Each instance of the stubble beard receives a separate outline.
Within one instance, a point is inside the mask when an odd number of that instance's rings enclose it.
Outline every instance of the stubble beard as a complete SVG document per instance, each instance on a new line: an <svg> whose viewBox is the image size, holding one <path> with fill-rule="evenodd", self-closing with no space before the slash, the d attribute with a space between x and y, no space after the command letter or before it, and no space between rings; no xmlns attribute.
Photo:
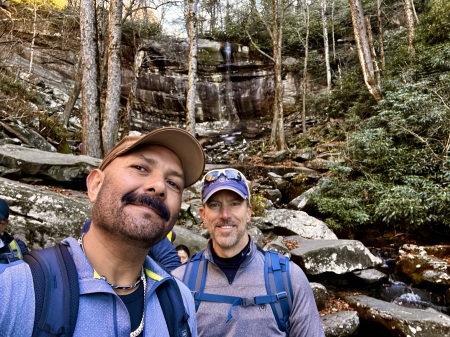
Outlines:
<svg viewBox="0 0 450 337"><path fill-rule="evenodd" d="M177 219L177 215L168 217L167 221L154 213L147 213L141 217L134 216L125 210L127 203L121 202L120 207L115 207L108 196L116 195L102 188L99 192L95 203L92 210L92 217L93 221L97 226L122 242L126 242L137 247L149 249L164 238L173 227Z"/></svg>
<svg viewBox="0 0 450 337"><path fill-rule="evenodd" d="M226 235L222 234L216 234L214 230L214 229L218 227L219 225L214 225L213 230L210 234L212 239L221 249L225 250L233 248L237 245L245 234L245 227L244 229L242 228L238 225L236 226L237 232L233 232ZM225 224L233 225L237 225L233 222L228 222L224 223L219 224L221 225L227 225Z"/></svg>

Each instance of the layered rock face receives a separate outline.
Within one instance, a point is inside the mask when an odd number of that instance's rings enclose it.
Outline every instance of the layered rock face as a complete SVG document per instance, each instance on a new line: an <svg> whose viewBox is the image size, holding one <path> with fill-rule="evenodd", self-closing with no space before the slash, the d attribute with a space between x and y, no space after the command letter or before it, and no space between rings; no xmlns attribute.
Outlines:
<svg viewBox="0 0 450 337"><path fill-rule="evenodd" d="M198 65L196 115L197 122L225 121L238 119L243 120L271 115L271 104L273 97L273 79L271 65L265 64L261 61L251 59L247 48L243 46L205 40L200 40L198 51ZM147 59L139 78L134 115L134 121L136 125L157 124L178 124L183 122L185 118L187 79L188 46L183 42L163 44L155 41L150 41L147 50ZM130 83L133 75L130 69L124 68L123 77L124 84ZM125 86L124 95L129 90Z"/></svg>

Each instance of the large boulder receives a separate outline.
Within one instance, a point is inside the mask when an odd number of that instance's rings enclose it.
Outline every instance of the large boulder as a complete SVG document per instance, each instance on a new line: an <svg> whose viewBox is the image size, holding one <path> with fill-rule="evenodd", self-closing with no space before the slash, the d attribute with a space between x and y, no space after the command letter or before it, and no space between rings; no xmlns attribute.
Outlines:
<svg viewBox="0 0 450 337"><path fill-rule="evenodd" d="M271 225L274 229L284 233L282 234L293 235L299 235L307 239L337 239L337 236L327 226L324 222L307 214L306 212L286 209L275 209L266 211L264 218L265 225Z"/></svg>
<svg viewBox="0 0 450 337"><path fill-rule="evenodd" d="M8 226L8 231L26 242L30 249L34 250L46 247L59 242L67 236L78 236L81 228L84 223L90 216L90 204L86 196L80 193L72 196L65 195L41 188L9 180L4 178L0 178L0 198L4 199L10 206L10 223Z"/></svg>
<svg viewBox="0 0 450 337"><path fill-rule="evenodd" d="M357 311L360 318L374 324L384 326L389 333L389 335L402 337L410 336L411 337L450 337L450 317L435 310L430 308L424 309L420 309L404 307L396 304L383 301L364 295L356 295L354 296L345 296L345 300Z"/></svg>
<svg viewBox="0 0 450 337"><path fill-rule="evenodd" d="M358 270L368 269L381 264L382 260L371 253L360 241L354 240L300 240L298 248L291 250L292 260L300 265L304 269L307 274L315 275L327 272L332 272L336 274L343 274Z"/></svg>
<svg viewBox="0 0 450 337"><path fill-rule="evenodd" d="M85 180L90 171L99 166L101 160L92 157L81 155L63 154L55 152L43 151L33 148L11 144L0 145L0 162L3 168L0 173L14 172L14 178L33 177L48 181L61 183L68 182L76 182L80 184L79 189L85 189Z"/></svg>
<svg viewBox="0 0 450 337"><path fill-rule="evenodd" d="M450 256L450 245L427 246L429 247L406 244L400 248L398 259L396 263L396 268L399 273L409 278L413 284L418 285L425 283L434 284L440 286L450 287L450 266L448 262L448 256Z"/></svg>

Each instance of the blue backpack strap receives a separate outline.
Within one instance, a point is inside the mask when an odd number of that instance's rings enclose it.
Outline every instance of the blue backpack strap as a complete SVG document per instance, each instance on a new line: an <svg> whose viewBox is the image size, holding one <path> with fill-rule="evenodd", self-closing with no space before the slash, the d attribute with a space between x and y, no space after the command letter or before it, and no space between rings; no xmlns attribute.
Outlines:
<svg viewBox="0 0 450 337"><path fill-rule="evenodd" d="M33 276L36 306L35 313L35 319L32 337L51 336L72 336L74 332L78 314L79 298L79 287L77 270L72 258L68 250L67 246L60 244L51 247L24 255L24 261L28 263Z"/></svg>
<svg viewBox="0 0 450 337"><path fill-rule="evenodd" d="M204 249L196 254L187 262L184 274L182 280L188 287L190 289L195 301L196 312L197 311L202 299L198 298L197 294L201 294L203 293L206 281L207 267L208 263L204 257Z"/></svg>
<svg viewBox="0 0 450 337"><path fill-rule="evenodd" d="M155 289L163 312L169 332L170 337L191 337L191 333L188 322L189 316L186 312L181 293L177 283L173 278L172 278L165 281Z"/></svg>
<svg viewBox="0 0 450 337"><path fill-rule="evenodd" d="M271 304L272 310L276 319L279 329L286 332L288 335L290 329L289 316L292 308L292 295L293 293L290 275L290 263L288 258L274 251L265 251L265 280L267 293L274 295L279 299Z"/></svg>

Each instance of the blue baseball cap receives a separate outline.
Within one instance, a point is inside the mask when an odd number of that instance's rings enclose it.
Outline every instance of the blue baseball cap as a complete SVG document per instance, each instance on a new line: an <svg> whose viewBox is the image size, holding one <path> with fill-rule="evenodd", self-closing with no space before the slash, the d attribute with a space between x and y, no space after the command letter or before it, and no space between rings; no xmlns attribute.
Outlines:
<svg viewBox="0 0 450 337"><path fill-rule="evenodd" d="M219 170L214 170L207 172L202 181L203 184L202 189L202 204L205 204L210 197L215 193L221 190L228 190L232 191L236 193L244 199L250 200L250 192L248 186L247 181L245 177L240 171L233 169L223 169Z"/></svg>
<svg viewBox="0 0 450 337"><path fill-rule="evenodd" d="M8 220L9 216L9 207L7 203L2 199L0 199L0 221Z"/></svg>

